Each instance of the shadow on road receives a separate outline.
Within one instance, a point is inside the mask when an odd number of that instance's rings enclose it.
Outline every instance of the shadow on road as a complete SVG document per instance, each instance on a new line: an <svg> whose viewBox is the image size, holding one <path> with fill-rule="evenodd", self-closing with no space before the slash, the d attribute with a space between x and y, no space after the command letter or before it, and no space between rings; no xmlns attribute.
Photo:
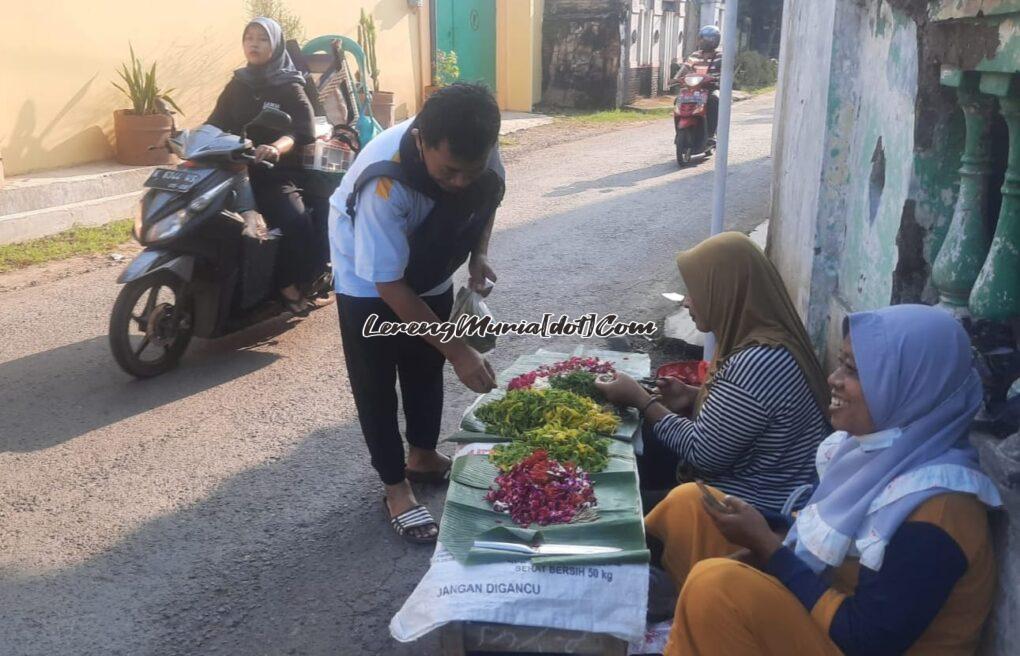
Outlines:
<svg viewBox="0 0 1020 656"><path fill-rule="evenodd" d="M677 164L673 161L666 161L643 168L590 180L584 180L560 187L545 194L546 197L558 197L567 196L590 190L597 190L630 187L644 181L672 173L676 173L678 169Z"/></svg>
<svg viewBox="0 0 1020 656"><path fill-rule="evenodd" d="M249 469L230 478L197 503L146 522L110 548L76 565L41 574L0 571L0 616L4 616L3 639L9 650L23 656L69 656L193 654L371 654L405 656L439 651L435 635L403 646L389 638L388 623L427 570L431 546L411 545L394 535L382 511L382 487L370 466L358 427L353 422L314 431L282 458ZM439 518L444 491L425 487L417 495Z"/></svg>
<svg viewBox="0 0 1020 656"><path fill-rule="evenodd" d="M263 352L226 350L229 345L212 342L193 347L200 355L189 353L178 368L155 379L133 380L119 370L112 360L106 336L100 336L0 364L0 452L26 452L49 448L97 429L174 402L251 373L272 363L278 356Z"/></svg>

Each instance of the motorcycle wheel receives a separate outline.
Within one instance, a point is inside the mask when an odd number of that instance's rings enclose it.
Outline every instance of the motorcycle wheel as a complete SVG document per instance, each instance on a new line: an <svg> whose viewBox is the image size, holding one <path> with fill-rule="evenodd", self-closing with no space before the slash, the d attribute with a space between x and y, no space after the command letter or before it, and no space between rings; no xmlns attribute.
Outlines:
<svg viewBox="0 0 1020 656"><path fill-rule="evenodd" d="M685 167L691 164L693 157L693 153L690 144L690 135L686 129L681 131L677 134L676 143L676 156L677 162L680 167Z"/></svg>
<svg viewBox="0 0 1020 656"><path fill-rule="evenodd" d="M127 373L138 378L155 377L175 367L191 340L193 329L191 300L185 291L183 282L169 271L159 271L124 285L116 300L110 317L109 332L110 347L116 363Z"/></svg>

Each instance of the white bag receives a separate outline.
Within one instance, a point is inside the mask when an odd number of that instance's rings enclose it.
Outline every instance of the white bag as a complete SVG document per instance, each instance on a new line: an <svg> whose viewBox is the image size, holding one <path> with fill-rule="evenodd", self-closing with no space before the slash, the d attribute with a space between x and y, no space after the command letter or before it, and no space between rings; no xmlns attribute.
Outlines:
<svg viewBox="0 0 1020 656"><path fill-rule="evenodd" d="M390 634L399 642L411 642L450 622L468 621L541 627L608 634L631 643L642 644L645 638L649 572L648 564L630 564L551 566L533 566L526 561L471 565L460 563L439 543L427 573L390 623ZM488 453L492 444L475 444L465 445L456 456Z"/></svg>
<svg viewBox="0 0 1020 656"><path fill-rule="evenodd" d="M493 316L480 294L465 287L461 287L458 291L455 300L450 321L455 325L462 316L473 316L481 318L488 317L494 321ZM467 344L480 353L484 354L493 350L496 345L496 335L468 335L463 338Z"/></svg>
<svg viewBox="0 0 1020 656"><path fill-rule="evenodd" d="M391 620L390 631L393 638L401 642L411 642L450 622L465 621L532 626L608 634L629 642L642 643L645 637L648 566L641 564L624 564L585 566L532 566L524 561L466 566L458 562L440 544L432 559L430 569L400 610Z"/></svg>

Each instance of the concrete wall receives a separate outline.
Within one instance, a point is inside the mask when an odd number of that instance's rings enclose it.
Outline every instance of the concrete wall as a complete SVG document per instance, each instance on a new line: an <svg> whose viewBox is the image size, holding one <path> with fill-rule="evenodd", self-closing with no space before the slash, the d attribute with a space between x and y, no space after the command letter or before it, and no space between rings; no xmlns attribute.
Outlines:
<svg viewBox="0 0 1020 656"><path fill-rule="evenodd" d="M837 10L837 28L832 61L839 64L829 88L829 125L826 173L820 216L842 217L846 227L837 279L837 302L830 308L830 322L841 323L845 310L858 311L886 306L891 302L893 277L898 261L897 236L913 178L915 106L917 94L918 56L916 23L881 1L865 9L853 3L841 3Z"/></svg>
<svg viewBox="0 0 1020 656"><path fill-rule="evenodd" d="M899 256L897 239L905 206L912 200L918 61L916 23L884 2L862 4L832 0L814 4L787 1L783 33L795 35L796 50L784 39L781 56L775 155L771 253L799 309L803 314L816 347L823 352L838 344L837 330L846 312L880 307L890 303Z"/></svg>
<svg viewBox="0 0 1020 656"><path fill-rule="evenodd" d="M243 0L204 1L181 0L165 8L128 0L27 2L0 0L0 14L4 28L0 48L0 80L4 80L0 101L0 144L7 176L111 157L112 112L126 103L109 82L116 79L115 69L128 58L128 41L132 41L137 54L149 62L158 61L159 80L166 87L176 87L186 124L196 124L206 117L232 70L244 63L239 39L246 20ZM316 0L287 0L287 7L301 17L308 38L324 34L341 34L354 37L360 9L365 8L374 14L380 33L377 45L382 87L397 92L398 116L416 111L421 81L418 17L405 0L355 0L327 3Z"/></svg>
<svg viewBox="0 0 1020 656"><path fill-rule="evenodd" d="M806 318L811 305L818 226L818 209L826 136L830 71L836 0L820 0L808 3L786 0L782 33L800 35L794 49L785 38L781 47L773 151L773 175L772 218L769 237L769 253L785 282L798 311Z"/></svg>
<svg viewBox="0 0 1020 656"><path fill-rule="evenodd" d="M546 0L542 33L542 102L554 106L586 108L611 108L619 105L623 97L624 44L627 7L619 0Z"/></svg>
<svg viewBox="0 0 1020 656"><path fill-rule="evenodd" d="M725 0L700 0L701 5L700 22L700 26L715 25L722 28L722 14L724 10Z"/></svg>

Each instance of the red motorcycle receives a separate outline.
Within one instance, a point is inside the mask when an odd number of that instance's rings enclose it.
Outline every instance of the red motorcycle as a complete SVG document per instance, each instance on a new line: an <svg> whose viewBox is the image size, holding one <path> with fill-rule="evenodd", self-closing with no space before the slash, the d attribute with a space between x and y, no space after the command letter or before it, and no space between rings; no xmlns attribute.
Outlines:
<svg viewBox="0 0 1020 656"><path fill-rule="evenodd" d="M682 87L675 101L673 113L676 133L675 140L677 162L682 167L689 165L696 156L702 155L707 158L712 155L716 144L714 136L709 129L709 101L717 86L717 79L710 74L707 66L698 66L682 77Z"/></svg>

